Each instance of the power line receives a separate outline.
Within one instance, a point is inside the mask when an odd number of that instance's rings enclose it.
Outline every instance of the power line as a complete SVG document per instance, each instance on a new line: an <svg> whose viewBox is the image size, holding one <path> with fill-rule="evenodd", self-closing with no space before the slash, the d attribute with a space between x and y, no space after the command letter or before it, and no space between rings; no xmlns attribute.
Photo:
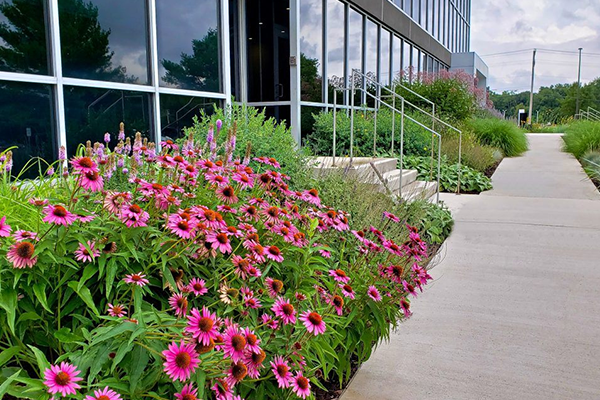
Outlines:
<svg viewBox="0 0 600 400"><path fill-rule="evenodd" d="M531 49L527 49L512 51L503 52L488 54L482 55L482 57L487 57L503 55L514 54L519 53L528 52L533 50L533 48L529 48Z"/></svg>

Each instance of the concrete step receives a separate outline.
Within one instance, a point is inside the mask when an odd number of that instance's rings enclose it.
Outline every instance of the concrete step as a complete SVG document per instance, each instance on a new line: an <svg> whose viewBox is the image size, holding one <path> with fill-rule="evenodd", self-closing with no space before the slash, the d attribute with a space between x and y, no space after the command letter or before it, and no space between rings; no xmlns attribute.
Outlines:
<svg viewBox="0 0 600 400"><path fill-rule="evenodd" d="M435 201L435 196L437 192L437 182L415 181L407 185L402 188L402 197L404 201L409 202L419 200Z"/></svg>
<svg viewBox="0 0 600 400"><path fill-rule="evenodd" d="M394 193L398 192L400 185L400 176L402 173L402 185L405 186L410 184L416 180L418 174L416 170L403 170L401 173L401 170L395 170L383 174L383 178L386 182L388 189ZM385 189L381 183L381 182L378 178L377 181L371 181L375 184L381 186L381 192L385 192Z"/></svg>
<svg viewBox="0 0 600 400"><path fill-rule="evenodd" d="M396 169L398 160L393 158L354 157L350 166L350 157L337 157L334 165L332 157L315 157L312 166L315 175L326 174L335 171L342 171L346 170L349 175L359 177L368 182L377 177L370 164L372 162L376 168L382 175Z"/></svg>

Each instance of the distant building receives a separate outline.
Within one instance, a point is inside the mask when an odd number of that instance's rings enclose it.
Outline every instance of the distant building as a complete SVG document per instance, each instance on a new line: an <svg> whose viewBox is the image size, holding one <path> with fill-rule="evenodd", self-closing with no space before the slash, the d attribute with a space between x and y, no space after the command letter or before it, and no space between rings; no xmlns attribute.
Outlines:
<svg viewBox="0 0 600 400"><path fill-rule="evenodd" d="M332 103L330 86L347 84L352 69L357 68L387 84L405 68L432 72L452 67L452 52L469 52L471 0L129 0L123 1L81 0L9 0L0 3L0 151L18 145L15 159L17 167L34 155L53 160L62 144L73 154L78 144L86 140L102 141L105 131L116 135L120 121L125 121L127 135L139 131L157 141L163 137L177 138L200 110L210 113L215 105L224 105L233 99L266 108L266 113L289 122L297 139L308 126L301 127L302 115L326 108Z"/></svg>

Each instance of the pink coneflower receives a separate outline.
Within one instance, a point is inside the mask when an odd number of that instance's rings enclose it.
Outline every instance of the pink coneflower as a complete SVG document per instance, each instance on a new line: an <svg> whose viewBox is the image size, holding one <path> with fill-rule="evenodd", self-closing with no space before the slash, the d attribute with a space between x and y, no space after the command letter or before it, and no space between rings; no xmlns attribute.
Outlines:
<svg viewBox="0 0 600 400"><path fill-rule="evenodd" d="M246 340L246 348L252 352L255 353L260 353L261 349L259 345L260 344L260 340L256 334L249 328L245 327L242 331L244 336Z"/></svg>
<svg viewBox="0 0 600 400"><path fill-rule="evenodd" d="M330 300L330 304L334 306L336 312L339 316L343 315L343 311L344 301L343 297L342 297L338 295L334 295Z"/></svg>
<svg viewBox="0 0 600 400"><path fill-rule="evenodd" d="M102 190L104 184L102 176L96 171L87 172L83 173L80 177L80 183L81 187L90 191L94 192Z"/></svg>
<svg viewBox="0 0 600 400"><path fill-rule="evenodd" d="M95 243L91 242L92 241L87 241L87 247L83 244L79 242L79 248L75 252L75 259L79 261L89 262L93 262L94 259L100 255L100 251L95 248Z"/></svg>
<svg viewBox="0 0 600 400"><path fill-rule="evenodd" d="M268 293L271 298L275 298L279 295L278 294L282 292L283 288L283 282L277 279L273 279L269 277L268 276L265 280L265 281L267 288Z"/></svg>
<svg viewBox="0 0 600 400"><path fill-rule="evenodd" d="M29 204L33 205L37 207L41 207L45 206L49 204L49 202L47 199L31 198L28 200Z"/></svg>
<svg viewBox="0 0 600 400"><path fill-rule="evenodd" d="M318 195L318 191L315 189L309 189L311 190L304 191L302 195L302 199L318 207L320 207L321 206L320 199Z"/></svg>
<svg viewBox="0 0 600 400"><path fill-rule="evenodd" d="M265 256L267 252L265 248L263 246L256 242L252 240L245 240L244 244L251 252L250 259L257 263L263 263L265 260Z"/></svg>
<svg viewBox="0 0 600 400"><path fill-rule="evenodd" d="M255 353L251 352L246 355L244 362L248 368L248 376L253 379L257 379L260 375L260 370L264 367L263 363L266 357L266 353L261 349L260 353Z"/></svg>
<svg viewBox="0 0 600 400"><path fill-rule="evenodd" d="M72 224L77 220L77 216L68 211L66 208L60 205L49 205L43 210L46 214L43 220L45 222L61 225L68 226Z"/></svg>
<svg viewBox="0 0 600 400"><path fill-rule="evenodd" d="M18 230L13 234L13 238L18 242L22 241L27 240L39 241L38 233L24 230Z"/></svg>
<svg viewBox="0 0 600 400"><path fill-rule="evenodd" d="M131 193L127 192L115 192L109 191L106 195L103 202L103 207L113 214L118 214L120 211L124 203L131 201L132 197Z"/></svg>
<svg viewBox="0 0 600 400"><path fill-rule="evenodd" d="M417 293L414 286L406 281L405 279L403 282L402 280L402 284L404 288L404 290L408 293L410 293L413 297L417 297Z"/></svg>
<svg viewBox="0 0 600 400"><path fill-rule="evenodd" d="M183 295L178 293L174 293L169 299L169 303L177 316L184 317L187 312L188 304L188 299Z"/></svg>
<svg viewBox="0 0 600 400"><path fill-rule="evenodd" d="M322 318L318 313L309 311L305 311L300 317L300 319L303 323L309 333L313 333L316 336L325 332L326 328L326 325Z"/></svg>
<svg viewBox="0 0 600 400"><path fill-rule="evenodd" d="M248 374L248 367L241 361L237 361L239 362L232 363L231 367L226 371L226 381L230 387L234 387L238 383L244 379Z"/></svg>
<svg viewBox="0 0 600 400"><path fill-rule="evenodd" d="M228 185L229 181L229 178L221 175L212 173L209 173L205 175L205 179L209 182L218 186L224 186Z"/></svg>
<svg viewBox="0 0 600 400"><path fill-rule="evenodd" d="M249 260L238 255L234 255L232 258L232 262L235 267L234 271L236 275L240 277L243 281L244 280L248 277L248 270L251 265L250 261Z"/></svg>
<svg viewBox="0 0 600 400"><path fill-rule="evenodd" d="M160 195L168 196L171 194L170 190L166 187L158 183L142 182L140 186L141 186L140 190L144 195L149 196L157 195L162 194Z"/></svg>
<svg viewBox="0 0 600 400"><path fill-rule="evenodd" d="M36 263L38 258L36 255L34 258L35 247L33 244L27 241L22 241L12 245L7 253L7 259L12 263L14 268L21 269L27 267L32 268Z"/></svg>
<svg viewBox="0 0 600 400"><path fill-rule="evenodd" d="M245 350L247 345L247 341L245 336L243 332L237 326L233 325L228 327L225 331L223 338L224 342L223 347L224 354L229 357L234 361L232 362L237 362L243 359Z"/></svg>
<svg viewBox="0 0 600 400"><path fill-rule="evenodd" d="M185 331L188 332L201 343L206 346L210 345L211 340L215 340L218 335L217 324L217 318L215 313L211 313L206 306L204 306L201 313L198 309L194 308L191 311Z"/></svg>
<svg viewBox="0 0 600 400"><path fill-rule="evenodd" d="M272 371L275 376L278 383L278 387L281 389L291 387L293 377L290 371L289 365L282 356L275 356L273 360L270 364L272 368Z"/></svg>
<svg viewBox="0 0 600 400"><path fill-rule="evenodd" d="M125 223L127 227L145 227L150 215L139 206L135 204L127 205L126 203L121 209L121 220Z"/></svg>
<svg viewBox="0 0 600 400"><path fill-rule="evenodd" d="M244 296L243 300L245 308L246 307L252 309L257 309L261 307L262 305L260 300L252 296Z"/></svg>
<svg viewBox="0 0 600 400"><path fill-rule="evenodd" d="M385 270L389 278L393 281L399 284L401 284L403 275L404 273L404 269L402 265L389 265Z"/></svg>
<svg viewBox="0 0 600 400"><path fill-rule="evenodd" d="M249 220L252 220L257 221L259 217L259 215L258 211L256 207L252 205L245 205L247 206L243 206L240 210L245 217Z"/></svg>
<svg viewBox="0 0 600 400"><path fill-rule="evenodd" d="M403 254L401 247L399 246L391 240L385 240L383 243L383 247L389 251L391 253L400 256L404 255Z"/></svg>
<svg viewBox="0 0 600 400"><path fill-rule="evenodd" d="M68 394L75 395L80 386L76 382L83 380L83 378L76 376L80 374L76 367L63 361L60 365L53 365L44 371L44 383L48 388L48 392L51 394L55 394L59 393L64 397Z"/></svg>
<svg viewBox="0 0 600 400"><path fill-rule="evenodd" d="M280 214L281 216L281 211L278 207L274 206L272 206L263 210L262 213L266 218L266 221L269 222L275 223L279 222Z"/></svg>
<svg viewBox="0 0 600 400"><path fill-rule="evenodd" d="M189 291L190 291L196 296L201 296L207 293L209 291L207 290L205 281L202 279L196 278L192 278L189 283L188 286Z"/></svg>
<svg viewBox="0 0 600 400"><path fill-rule="evenodd" d="M279 248L278 247L273 245L273 246L268 247L266 253L267 258L277 262L282 262L284 259Z"/></svg>
<svg viewBox="0 0 600 400"><path fill-rule="evenodd" d="M6 216L3 216L0 220L0 237L9 237L12 229L7 223L6 225Z"/></svg>
<svg viewBox="0 0 600 400"><path fill-rule="evenodd" d="M232 177L233 181L234 181L240 184L241 188L245 189L249 189L253 188L254 184L254 180L252 177L245 173L241 172L236 172Z"/></svg>
<svg viewBox="0 0 600 400"><path fill-rule="evenodd" d="M406 318L410 317L412 314L412 312L410 310L410 303L404 298L400 300L400 305Z"/></svg>
<svg viewBox="0 0 600 400"><path fill-rule="evenodd" d="M162 353L166 360L163 364L165 373L174 381L179 380L183 382L187 380L197 367L199 364L199 358L193 344L186 343L182 340L179 345L179 346L174 342L169 345L168 349L162 352Z"/></svg>
<svg viewBox="0 0 600 400"><path fill-rule="evenodd" d="M147 278L146 280L146 275L141 272L138 272L140 273L126 275L126 276L123 280L127 283L132 284L136 284L141 287L143 287L150 282Z"/></svg>
<svg viewBox="0 0 600 400"><path fill-rule="evenodd" d="M384 212L383 214L385 218L386 218L392 221L397 223L401 221L400 220L397 216L393 214L388 212Z"/></svg>
<svg viewBox="0 0 600 400"><path fill-rule="evenodd" d="M341 289L344 296L349 298L354 299L355 297L355 293L353 289L350 285L346 284L339 284L339 286Z"/></svg>
<svg viewBox="0 0 600 400"><path fill-rule="evenodd" d="M329 270L329 275L335 278L333 280L344 283L348 283L350 279L344 271L340 269L335 269L337 270Z"/></svg>
<svg viewBox="0 0 600 400"><path fill-rule="evenodd" d="M281 319L285 325L290 324L296 324L296 311L294 307L290 302L283 298L279 297L274 304L271 309L275 315L277 317Z"/></svg>
<svg viewBox="0 0 600 400"><path fill-rule="evenodd" d="M233 393L229 385L225 379L217 378L214 385L210 389L214 391L216 400L234 400Z"/></svg>
<svg viewBox="0 0 600 400"><path fill-rule="evenodd" d="M239 200L235 193L234 187L229 186L229 185L218 188L216 191L216 195L218 199L227 204L233 204L238 202Z"/></svg>
<svg viewBox="0 0 600 400"><path fill-rule="evenodd" d="M87 215L77 214L76 215L78 219L81 223L88 223L95 219L96 215L92 213L92 214Z"/></svg>
<svg viewBox="0 0 600 400"><path fill-rule="evenodd" d="M292 389L295 394L299 397L303 399L311 395L311 391L310 380L302 375L302 372L298 371L292 380Z"/></svg>
<svg viewBox="0 0 600 400"><path fill-rule="evenodd" d="M193 384L189 383L189 384L184 385L180 393L176 393L175 396L177 400L199 400L197 397L197 389L193 388Z"/></svg>
<svg viewBox="0 0 600 400"><path fill-rule="evenodd" d="M121 400L121 396L117 393L114 391L109 389L109 387L105 387L104 389L100 390L95 390L93 396L88 394L85 398L85 400Z"/></svg>
<svg viewBox="0 0 600 400"><path fill-rule="evenodd" d="M226 232L219 232L213 231L206 235L206 241L212 244L212 249L218 249L222 254L227 254L232 252L232 248L231 243L228 236Z"/></svg>
<svg viewBox="0 0 600 400"><path fill-rule="evenodd" d="M71 164L75 171L82 173L93 172L98 172L98 167L96 163L92 159L88 157L76 157L71 160Z"/></svg>
<svg viewBox="0 0 600 400"><path fill-rule="evenodd" d="M123 305L114 305L110 303L108 305L108 314L113 317L122 317L124 316L128 313Z"/></svg>
<svg viewBox="0 0 600 400"><path fill-rule="evenodd" d="M196 223L192 220L185 219L180 216L176 214L172 214L174 215L169 216L169 221L167 225L171 232L181 238L185 239L189 239L195 236Z"/></svg>
<svg viewBox="0 0 600 400"><path fill-rule="evenodd" d="M371 285L368 289L367 292L368 295L373 301L378 302L382 300L382 298L377 288L376 287Z"/></svg>
<svg viewBox="0 0 600 400"><path fill-rule="evenodd" d="M274 319L271 315L265 313L261 315L261 319L263 324L269 326L272 330L276 330L278 328L279 324L279 320Z"/></svg>

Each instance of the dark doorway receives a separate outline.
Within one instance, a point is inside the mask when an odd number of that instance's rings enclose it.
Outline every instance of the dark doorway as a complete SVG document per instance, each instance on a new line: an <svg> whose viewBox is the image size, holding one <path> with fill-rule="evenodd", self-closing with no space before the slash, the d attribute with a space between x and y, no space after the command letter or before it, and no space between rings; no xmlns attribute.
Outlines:
<svg viewBox="0 0 600 400"><path fill-rule="evenodd" d="M248 75L248 102L259 102L290 101L290 71L289 60L290 52L289 29L289 0L246 0L246 16Z"/></svg>

